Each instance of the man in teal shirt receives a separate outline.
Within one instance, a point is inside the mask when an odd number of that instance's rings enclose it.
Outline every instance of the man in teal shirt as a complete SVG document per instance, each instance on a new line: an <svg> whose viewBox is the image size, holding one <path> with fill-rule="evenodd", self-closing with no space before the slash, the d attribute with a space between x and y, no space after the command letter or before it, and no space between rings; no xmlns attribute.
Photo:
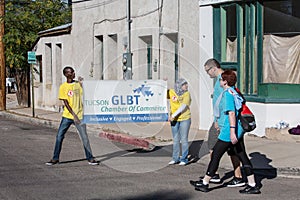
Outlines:
<svg viewBox="0 0 300 200"><path fill-rule="evenodd" d="M213 109L215 106L216 102L218 98L222 93L223 89L220 85L220 81L221 75L224 71L221 67L219 63L216 59L210 58L212 59L208 59L204 65L204 68L206 72L209 76L211 78L216 79L214 87L213 96ZM229 151L228 154L230 155L232 163L234 170L234 178L225 184L228 187L238 187L246 185L242 178L242 175L240 167L240 162L237 156L233 155L233 153ZM210 150L210 155L212 154L213 148L216 143L217 142L220 131L219 125L216 118L214 116L214 121L211 126L208 133L208 147ZM218 173L216 173L209 182L216 183L220 183L221 181L220 177Z"/></svg>

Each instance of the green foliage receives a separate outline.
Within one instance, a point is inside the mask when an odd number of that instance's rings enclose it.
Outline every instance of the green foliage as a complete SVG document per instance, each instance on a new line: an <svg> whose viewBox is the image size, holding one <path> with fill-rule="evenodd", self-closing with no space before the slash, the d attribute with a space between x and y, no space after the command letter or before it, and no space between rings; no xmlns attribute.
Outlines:
<svg viewBox="0 0 300 200"><path fill-rule="evenodd" d="M64 3L59 0L6 0L5 11L5 34L3 40L5 46L6 66L8 66L12 69L24 69L28 68L27 59L27 53L30 49L38 37L38 32L71 22L71 8Z"/></svg>

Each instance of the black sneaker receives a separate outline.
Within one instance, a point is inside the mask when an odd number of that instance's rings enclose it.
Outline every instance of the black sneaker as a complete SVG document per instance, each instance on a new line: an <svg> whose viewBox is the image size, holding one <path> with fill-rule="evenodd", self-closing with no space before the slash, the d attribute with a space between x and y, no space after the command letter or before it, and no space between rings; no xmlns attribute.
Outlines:
<svg viewBox="0 0 300 200"><path fill-rule="evenodd" d="M195 187L196 187L196 183L197 184L203 180L197 181L190 180L190 184Z"/></svg>
<svg viewBox="0 0 300 200"><path fill-rule="evenodd" d="M204 185L202 180L199 181L198 180L196 184L195 182L195 190L203 192L209 192L209 184L205 185Z"/></svg>
<svg viewBox="0 0 300 200"><path fill-rule="evenodd" d="M233 179L228 182L224 183L224 186L229 187L240 187L246 185L246 184L243 180L242 178L238 178L234 177Z"/></svg>
<svg viewBox="0 0 300 200"><path fill-rule="evenodd" d="M210 183L221 183L221 180L219 174L215 174L210 180Z"/></svg>
<svg viewBox="0 0 300 200"><path fill-rule="evenodd" d="M257 186L252 187L252 186L247 185L243 190L239 190L240 193L243 194L260 194L261 192Z"/></svg>
<svg viewBox="0 0 300 200"><path fill-rule="evenodd" d="M59 160L55 160L51 159L50 161L45 163L46 165L51 166L56 164L59 163Z"/></svg>
<svg viewBox="0 0 300 200"><path fill-rule="evenodd" d="M99 165L99 162L93 159L91 160L89 160L88 163L90 165Z"/></svg>

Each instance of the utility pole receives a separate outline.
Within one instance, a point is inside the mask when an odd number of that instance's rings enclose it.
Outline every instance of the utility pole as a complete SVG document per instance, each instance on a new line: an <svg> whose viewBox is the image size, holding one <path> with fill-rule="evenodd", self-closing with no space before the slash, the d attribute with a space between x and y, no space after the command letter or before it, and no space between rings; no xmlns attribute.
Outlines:
<svg viewBox="0 0 300 200"><path fill-rule="evenodd" d="M131 0L127 0L128 4L127 2L127 13L128 29L128 51L130 58L130 62L128 70L129 72L129 79L132 79L132 62L131 45L131 22L132 24L131 15Z"/></svg>
<svg viewBox="0 0 300 200"><path fill-rule="evenodd" d="M131 7L130 2L132 0L127 0L127 15L128 31L128 40L127 57L127 68L125 76L126 76L126 79L132 79L132 61L131 44L131 22L132 22L131 18L131 14L130 7Z"/></svg>
<svg viewBox="0 0 300 200"><path fill-rule="evenodd" d="M124 78L125 80L129 80L132 79L132 61L131 44L131 22L132 24L131 15L131 0L127 0L127 14L128 32L128 43L127 52L123 54L123 64L124 64L123 68L124 74Z"/></svg>
<svg viewBox="0 0 300 200"><path fill-rule="evenodd" d="M6 110L6 69L5 64L4 47L3 39L4 33L4 23L5 5L5 0L0 0L0 110Z"/></svg>

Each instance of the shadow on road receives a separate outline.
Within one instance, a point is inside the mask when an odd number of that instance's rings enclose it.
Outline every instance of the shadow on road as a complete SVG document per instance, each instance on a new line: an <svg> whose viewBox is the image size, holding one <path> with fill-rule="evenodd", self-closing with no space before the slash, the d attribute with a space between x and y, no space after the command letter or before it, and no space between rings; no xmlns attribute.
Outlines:
<svg viewBox="0 0 300 200"><path fill-rule="evenodd" d="M124 157L172 157L172 145L160 146L156 146L153 150L149 151L142 148L138 148L130 145L115 142L113 143L121 149L118 151L102 155L96 156L100 162L121 156ZM266 155L262 154L258 152L253 152L249 154L251 163L253 164L256 182L259 187L262 187L262 183L263 179L273 179L277 177L277 169L270 165L271 159L267 158ZM189 147L189 164L195 163L204 156L208 154L209 150L206 141L201 140L198 140L190 142ZM221 180L223 182L227 181L227 179L231 179L234 175L233 170L225 173ZM85 161L85 159L79 159L75 160L72 160L60 162L60 164L65 164L69 163ZM211 190L218 189L224 187L223 185L219 185L211 188ZM242 169L243 177L247 182L243 167Z"/></svg>
<svg viewBox="0 0 300 200"><path fill-rule="evenodd" d="M112 142L122 150L112 153L99 156L97 157L106 157L100 161L102 161L106 160L112 157L122 156L124 157L128 156L129 157L163 157L172 157L172 145L161 146L157 146L152 150L150 151L130 145L116 142ZM191 162L195 162L208 153L208 149L203 141L204 140L200 140L198 141L193 141L189 143L189 160L191 160Z"/></svg>
<svg viewBox="0 0 300 200"><path fill-rule="evenodd" d="M164 190L166 191L161 191L152 193L142 194L138 196L136 194L135 196L131 196L120 198L120 200L142 200L140 199L147 200L162 199L166 200L177 199L191 199L192 196L189 194L185 192L176 191L172 190ZM89 199L92 200L101 200L96 198L97 199Z"/></svg>
<svg viewBox="0 0 300 200"><path fill-rule="evenodd" d="M265 179L273 179L277 177L277 168L275 168L271 165L269 164L273 161L271 159L267 158L265 154L261 154L260 152L253 152L249 154L251 163L253 164L254 168L254 172L256 176L255 175L256 182L259 187L262 187L262 180Z"/></svg>

